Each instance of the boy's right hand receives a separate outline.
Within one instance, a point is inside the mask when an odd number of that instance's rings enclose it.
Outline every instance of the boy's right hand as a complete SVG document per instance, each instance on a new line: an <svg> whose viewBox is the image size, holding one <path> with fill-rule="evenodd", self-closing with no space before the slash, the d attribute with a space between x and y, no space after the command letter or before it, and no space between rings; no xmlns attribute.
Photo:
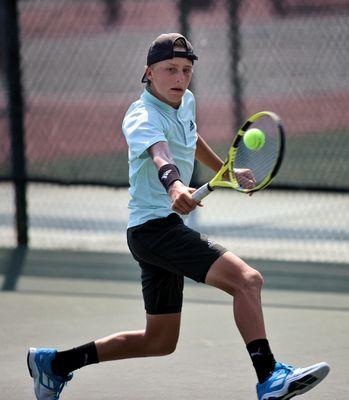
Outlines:
<svg viewBox="0 0 349 400"><path fill-rule="evenodd" d="M183 215L187 215L197 207L195 206L203 206L192 199L191 195L196 189L185 186L182 182L178 180L173 183L169 188L168 193L172 201L172 210L177 212Z"/></svg>

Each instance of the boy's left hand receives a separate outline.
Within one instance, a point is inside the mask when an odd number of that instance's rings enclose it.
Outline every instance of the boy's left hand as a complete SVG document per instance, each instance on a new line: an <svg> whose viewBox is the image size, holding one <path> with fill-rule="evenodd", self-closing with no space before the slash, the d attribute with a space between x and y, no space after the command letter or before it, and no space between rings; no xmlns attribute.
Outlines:
<svg viewBox="0 0 349 400"><path fill-rule="evenodd" d="M240 186L245 189L250 189L254 188L256 184L256 180L251 170L249 169L242 168L238 169L234 169L234 172L237 180Z"/></svg>

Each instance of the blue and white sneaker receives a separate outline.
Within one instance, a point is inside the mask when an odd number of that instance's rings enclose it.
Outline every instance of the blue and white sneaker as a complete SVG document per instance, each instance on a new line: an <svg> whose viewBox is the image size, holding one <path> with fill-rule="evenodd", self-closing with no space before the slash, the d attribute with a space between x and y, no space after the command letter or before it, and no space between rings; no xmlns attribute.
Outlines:
<svg viewBox="0 0 349 400"><path fill-rule="evenodd" d="M51 361L56 357L57 350L44 348L38 349L34 348L30 348L27 357L27 363L30 374L34 381L34 387L36 398L38 400L55 400L59 399L61 393L66 383L72 379L73 375L71 372L67 377L63 377L53 374L51 367Z"/></svg>
<svg viewBox="0 0 349 400"><path fill-rule="evenodd" d="M258 400L285 400L304 393L310 390L323 380L327 375L330 369L329 364L323 362L304 368L296 368L280 363L276 363L273 374L262 384L257 384L257 390Z"/></svg>

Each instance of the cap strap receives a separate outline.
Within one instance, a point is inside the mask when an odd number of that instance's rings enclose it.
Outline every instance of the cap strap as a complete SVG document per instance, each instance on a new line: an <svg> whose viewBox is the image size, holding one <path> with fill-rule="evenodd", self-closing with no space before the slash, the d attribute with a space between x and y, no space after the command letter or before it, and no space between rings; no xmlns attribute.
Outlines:
<svg viewBox="0 0 349 400"><path fill-rule="evenodd" d="M191 51L184 51L186 52L180 51L173 51L173 57L176 57L187 58L191 60L198 60L198 57Z"/></svg>

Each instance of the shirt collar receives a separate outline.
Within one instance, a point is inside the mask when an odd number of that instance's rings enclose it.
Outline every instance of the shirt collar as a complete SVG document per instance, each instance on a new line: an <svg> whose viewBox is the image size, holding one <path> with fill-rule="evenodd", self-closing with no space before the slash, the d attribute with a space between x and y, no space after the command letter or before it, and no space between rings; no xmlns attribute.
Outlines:
<svg viewBox="0 0 349 400"><path fill-rule="evenodd" d="M174 115L172 114L177 114L177 110L178 112L182 107L183 100L181 103L180 107L177 109L160 100L149 92L146 88L142 95L143 100L148 103L150 103L155 105L169 114Z"/></svg>

